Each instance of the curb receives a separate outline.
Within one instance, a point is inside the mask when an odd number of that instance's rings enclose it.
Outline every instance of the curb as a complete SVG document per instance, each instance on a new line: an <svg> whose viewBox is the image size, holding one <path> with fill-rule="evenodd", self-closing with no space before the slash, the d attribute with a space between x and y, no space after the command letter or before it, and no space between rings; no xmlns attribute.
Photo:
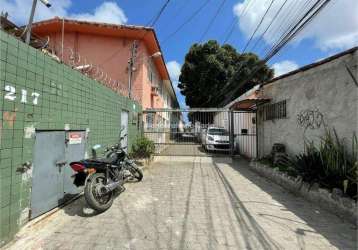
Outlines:
<svg viewBox="0 0 358 250"><path fill-rule="evenodd" d="M251 170L264 177L272 181L276 184L279 185L290 192L300 196L309 201L317 205L323 209L334 214L343 219L355 225L356 225L358 219L357 208L357 203L352 199L342 196L342 192L337 192L340 190L334 189L331 191L318 187L320 186L316 183L312 185L302 181L300 177L294 178L296 177L289 176L285 173L279 171L259 162L251 161L249 165Z"/></svg>

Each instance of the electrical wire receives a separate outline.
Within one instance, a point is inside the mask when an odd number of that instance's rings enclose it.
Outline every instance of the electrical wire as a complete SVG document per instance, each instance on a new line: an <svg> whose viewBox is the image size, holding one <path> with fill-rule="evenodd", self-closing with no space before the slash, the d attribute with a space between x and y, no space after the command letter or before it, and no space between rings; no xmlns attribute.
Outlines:
<svg viewBox="0 0 358 250"><path fill-rule="evenodd" d="M165 43L174 36L187 24L192 21L192 19L198 15L210 1L211 0L206 0L202 5L191 14L192 15L188 17L175 31L170 34L160 42L162 43L160 44L164 44Z"/></svg>
<svg viewBox="0 0 358 250"><path fill-rule="evenodd" d="M257 66L251 73L247 79L251 79L257 71L261 69L265 64L268 61L275 55L291 40L309 23L313 20L313 18L332 0L324 0L322 4L318 5L323 1L317 0L315 4L303 15L299 22L297 22L287 35L276 45L273 48L266 56L262 62L261 66ZM226 99L222 102L223 105L232 99L235 92L239 89L245 84L248 82L246 81L245 81L235 87L230 93Z"/></svg>
<svg viewBox="0 0 358 250"><path fill-rule="evenodd" d="M331 0L316 0L316 2L298 19L294 18L295 22L289 24L286 30L277 41L266 54L260 64L254 68L246 79L239 84L237 84L228 94L226 91L230 84L226 85L218 95L218 97L225 97L221 104L224 105L230 101L231 101L237 91L243 86L261 69L265 66L267 62L281 50L290 41L296 37L298 33L312 21L318 14ZM238 68L237 74L241 74L243 64L242 63L239 69Z"/></svg>
<svg viewBox="0 0 358 250"><path fill-rule="evenodd" d="M294 24L298 22L300 18L300 13L304 13L308 10L309 4L313 2L310 0L306 0L301 6L296 4L300 2L298 1L291 1L291 4L287 7L289 10L286 15L282 20L280 24L270 33L274 34L278 34L277 36L278 38L274 41L271 43L273 44L277 43L279 40L283 38L284 34L285 34L292 28ZM272 49L272 45L269 44L260 52L264 52L262 53L258 53L261 54L267 54L270 49L271 47ZM285 24L289 24L287 25L285 27Z"/></svg>
<svg viewBox="0 0 358 250"><path fill-rule="evenodd" d="M170 1L171 0L167 0L161 7L156 15L150 20L146 26L150 26L149 25L152 27L156 24L160 17L161 16L168 5ZM122 50L123 49L118 49L118 50L113 53L113 54L103 61L102 60L101 65L106 63L110 60ZM143 35L138 39L140 40L144 39L148 33L147 31L149 30L145 29L143 32Z"/></svg>
<svg viewBox="0 0 358 250"><path fill-rule="evenodd" d="M200 44L204 38L214 22L221 11L223 7L225 4L226 0L223 0L219 6L219 7L215 13L213 17L209 22L205 30L201 36L200 40Z"/></svg>
<svg viewBox="0 0 358 250"><path fill-rule="evenodd" d="M229 32L225 38L223 43L225 44L230 38L233 33L233 32L235 28L236 21L236 17L234 16L230 26L228 27L231 27L229 31ZM246 5L245 6L242 10L237 18L238 19L240 19L244 17L251 3L255 2L255 0L252 1L248 0Z"/></svg>
<svg viewBox="0 0 358 250"><path fill-rule="evenodd" d="M260 21L256 27L250 38L246 44L243 50L243 52L245 52L248 46L252 40L257 31L260 27L269 11L271 9L272 5L275 1L276 0L271 0L271 1L268 7L265 12Z"/></svg>
<svg viewBox="0 0 358 250"><path fill-rule="evenodd" d="M154 27L156 23L157 22L164 11L165 9L168 5L170 1L171 0L167 0L160 9L156 16L153 19L152 17L152 21L148 21L150 22L145 26Z"/></svg>
<svg viewBox="0 0 358 250"><path fill-rule="evenodd" d="M270 28L271 26L275 21L278 16L281 12L281 11L284 7L288 1L289 0L285 0L284 2L276 13L275 15L268 26L266 28L262 34L260 35L259 39L257 39L254 45L251 50L251 51L255 51L254 50L259 42L263 39L265 35Z"/></svg>
<svg viewBox="0 0 358 250"><path fill-rule="evenodd" d="M272 34L277 34L277 39L270 44L264 47L263 53L260 54L267 54L270 49L271 49L273 44L275 44L282 39L287 32L297 23L302 15L299 14L304 13L306 13L308 10L310 6L309 4L313 2L311 0L307 0L301 5L297 5L291 6L291 8L284 19L282 21L280 25L273 31L272 30ZM292 1L297 4L297 1ZM284 25L287 24L289 25Z"/></svg>
<svg viewBox="0 0 358 250"><path fill-rule="evenodd" d="M291 40L296 37L299 32L309 23L313 20L313 19L331 0L320 1L318 0L310 9L307 14L303 16L300 20L285 36L270 52L266 57L265 60L268 60L267 61L281 49Z"/></svg>

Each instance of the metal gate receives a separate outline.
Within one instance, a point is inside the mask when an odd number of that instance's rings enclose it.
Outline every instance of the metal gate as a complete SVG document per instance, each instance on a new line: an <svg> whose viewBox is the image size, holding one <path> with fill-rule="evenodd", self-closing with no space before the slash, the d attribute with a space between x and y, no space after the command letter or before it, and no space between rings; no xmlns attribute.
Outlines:
<svg viewBox="0 0 358 250"><path fill-rule="evenodd" d="M209 155L214 156L242 155L249 158L255 158L257 154L256 119L256 112L252 111L234 111L227 109L150 109L143 112L143 129L144 135L155 143L156 155L185 156L205 156Z"/></svg>
<svg viewBox="0 0 358 250"><path fill-rule="evenodd" d="M36 132L36 134L33 169L31 203L31 218L34 218L56 207L80 192L80 190L73 184L73 180L71 177L75 172L67 165L73 161L81 160L85 154L85 131L72 131L68 132L62 131L40 131L42 132Z"/></svg>

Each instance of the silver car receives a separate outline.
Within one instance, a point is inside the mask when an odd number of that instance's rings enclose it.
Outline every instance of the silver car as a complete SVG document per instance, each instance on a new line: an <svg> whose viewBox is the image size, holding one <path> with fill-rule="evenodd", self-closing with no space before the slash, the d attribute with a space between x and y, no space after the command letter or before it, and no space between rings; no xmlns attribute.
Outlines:
<svg viewBox="0 0 358 250"><path fill-rule="evenodd" d="M211 151L229 151L230 149L229 137L229 133L226 129L218 127L209 127L207 130L205 137L205 141L203 143L206 150Z"/></svg>

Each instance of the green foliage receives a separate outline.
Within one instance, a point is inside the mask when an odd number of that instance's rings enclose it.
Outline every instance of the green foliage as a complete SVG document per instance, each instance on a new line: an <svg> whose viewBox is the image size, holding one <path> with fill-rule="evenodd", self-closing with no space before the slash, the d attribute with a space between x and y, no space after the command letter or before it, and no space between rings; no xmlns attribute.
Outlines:
<svg viewBox="0 0 358 250"><path fill-rule="evenodd" d="M154 142L145 137L141 137L137 139L132 146L132 148L131 157L136 158L149 158L154 154L155 150L155 146Z"/></svg>
<svg viewBox="0 0 358 250"><path fill-rule="evenodd" d="M358 145L355 133L352 138L352 145L350 151L344 139L340 139L335 131L326 130L325 135L321 139L321 143L317 146L312 143L314 142L306 142L304 152L292 158L289 157L280 161L280 165L293 168L301 176L303 180L309 183L317 182L323 187L330 189L339 188L350 197L357 198L357 192L358 156Z"/></svg>
<svg viewBox="0 0 358 250"><path fill-rule="evenodd" d="M235 98L258 83L266 81L273 77L273 71L253 53L246 53L240 54L231 46L227 44L221 46L217 41L211 40L203 44L193 44L186 56L179 79L181 83L178 86L183 94L186 98L186 104L191 107L216 107L220 104L227 98ZM231 97L221 95L224 87ZM232 91L237 85L242 85L236 92ZM252 75L253 70L258 71Z"/></svg>

